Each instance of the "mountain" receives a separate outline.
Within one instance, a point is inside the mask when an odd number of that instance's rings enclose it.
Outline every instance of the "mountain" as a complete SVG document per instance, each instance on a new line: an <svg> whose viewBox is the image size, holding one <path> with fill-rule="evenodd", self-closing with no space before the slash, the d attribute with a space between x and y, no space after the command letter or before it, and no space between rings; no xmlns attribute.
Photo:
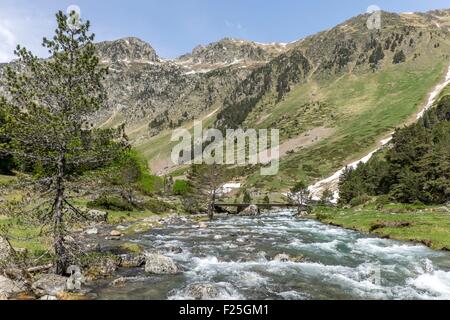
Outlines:
<svg viewBox="0 0 450 320"><path fill-rule="evenodd" d="M287 46L281 45L263 45L239 40L225 39L205 47L198 47L191 53L174 60L165 60L158 57L154 49L148 44L136 38L127 38L114 41L103 42L97 44L101 62L109 66L110 74L107 80L107 84L110 100L110 109L101 111L95 122L109 126L113 126L123 122L132 127L138 125L147 128L140 138L145 138L148 134L153 135L164 129L174 128L205 113L222 105L224 97L249 75L253 69L285 51Z"/></svg>
<svg viewBox="0 0 450 320"><path fill-rule="evenodd" d="M285 190L296 179L303 178L311 182L319 180L370 151L396 128L411 121L423 105L429 92L440 82L450 63L450 10L438 10L425 13L409 13L399 14L382 12L381 30L369 30L367 26L368 14L357 16L330 29L289 44L276 43L266 44L227 38L205 46L197 46L192 52L171 60L162 59L150 45L136 38L128 38L96 44L101 62L109 67L110 72L106 85L109 95L109 107L99 112L94 120L99 126L111 127L126 123L127 132L136 149L146 157L153 171L162 174L175 170L170 161L170 153L173 145L170 141L171 129L180 127L191 128L193 119L205 119L205 124L222 128L273 128L281 131L281 172L275 177L262 177L250 170L246 174L247 185L273 190Z"/></svg>

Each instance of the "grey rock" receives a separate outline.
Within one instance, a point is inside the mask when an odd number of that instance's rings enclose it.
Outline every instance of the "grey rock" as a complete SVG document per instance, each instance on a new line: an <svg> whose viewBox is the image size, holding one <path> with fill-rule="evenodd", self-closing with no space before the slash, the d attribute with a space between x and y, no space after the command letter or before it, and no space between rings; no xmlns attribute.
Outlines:
<svg viewBox="0 0 450 320"><path fill-rule="evenodd" d="M10 246L7 240L0 236L0 261L5 261L11 257L12 253L11 247Z"/></svg>
<svg viewBox="0 0 450 320"><path fill-rule="evenodd" d="M146 262L146 256L141 254L137 255L129 254L125 254L120 256L121 259L120 266L126 268L136 268L144 266Z"/></svg>
<svg viewBox="0 0 450 320"><path fill-rule="evenodd" d="M289 262L290 260L290 256L284 253L280 254L279 254L274 257L273 261L282 262Z"/></svg>
<svg viewBox="0 0 450 320"><path fill-rule="evenodd" d="M46 295L44 297L43 295L40 299L39 297L39 300L43 300L52 301L58 300L58 298L54 296Z"/></svg>
<svg viewBox="0 0 450 320"><path fill-rule="evenodd" d="M98 233L98 229L96 228L93 228L85 230L85 234L90 235L97 235Z"/></svg>
<svg viewBox="0 0 450 320"><path fill-rule="evenodd" d="M187 286L183 291L184 295L191 298L195 300L212 300L217 299L220 297L221 293L220 289L216 286L210 283L195 283Z"/></svg>
<svg viewBox="0 0 450 320"><path fill-rule="evenodd" d="M180 272L179 268L177 266L174 261L170 258L157 253L147 253L146 255L145 272L153 274L176 274Z"/></svg>
<svg viewBox="0 0 450 320"><path fill-rule="evenodd" d="M251 205L248 207L239 214L242 216L254 216L259 215L259 211L258 206L254 205Z"/></svg>
<svg viewBox="0 0 450 320"><path fill-rule="evenodd" d="M90 221L99 222L107 222L108 217L108 213L103 211L97 210L91 210L87 212L87 217Z"/></svg>
<svg viewBox="0 0 450 320"><path fill-rule="evenodd" d="M12 280L3 276L0 276L0 296L2 296L7 299L25 291L26 290L24 285L19 282L15 281Z"/></svg>
<svg viewBox="0 0 450 320"><path fill-rule="evenodd" d="M32 284L32 288L35 293L41 296L46 296L44 295L52 296L56 296L66 291L67 287L67 280L68 278L53 274L45 274L40 276L40 278Z"/></svg>

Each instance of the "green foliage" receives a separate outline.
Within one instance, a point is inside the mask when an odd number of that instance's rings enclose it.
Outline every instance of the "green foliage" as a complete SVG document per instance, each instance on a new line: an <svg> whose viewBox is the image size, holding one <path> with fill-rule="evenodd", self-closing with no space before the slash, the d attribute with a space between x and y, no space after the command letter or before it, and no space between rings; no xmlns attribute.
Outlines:
<svg viewBox="0 0 450 320"><path fill-rule="evenodd" d="M147 201L146 201L143 206L144 209L154 213L157 214L161 214L166 212L169 210L175 210L176 208L174 205L158 199L151 199Z"/></svg>
<svg viewBox="0 0 450 320"><path fill-rule="evenodd" d="M450 201L450 97L448 95L441 98L436 107L427 111L421 120L417 123L396 131L394 135L391 148L376 155L366 164L361 164L355 169L346 169L341 178L340 187L341 204L352 203L361 196L368 195L372 196L389 195L393 200L403 203L412 203L419 202L427 204L438 204Z"/></svg>
<svg viewBox="0 0 450 320"><path fill-rule="evenodd" d="M247 189L246 191L245 189L243 199L243 203L247 204L251 204L252 202L252 198L250 193Z"/></svg>
<svg viewBox="0 0 450 320"><path fill-rule="evenodd" d="M402 63L406 61L406 57L403 51L404 50L401 50L396 52L393 58L393 63L396 64Z"/></svg>
<svg viewBox="0 0 450 320"><path fill-rule="evenodd" d="M326 204L330 203L333 199L334 195L332 191L329 189L327 189L323 191L322 195L320 200L321 204Z"/></svg>
<svg viewBox="0 0 450 320"><path fill-rule="evenodd" d="M300 213L301 206L308 205L308 201L309 202L311 197L309 189L307 182L302 180L302 181L297 182L290 190L289 199L297 205L299 206L298 210Z"/></svg>
<svg viewBox="0 0 450 320"><path fill-rule="evenodd" d="M117 186L128 189L135 189L149 195L161 191L163 187L163 179L159 177L150 174L145 160L136 150L128 150L122 154L120 158L110 167L104 171L104 173L110 183Z"/></svg>
<svg viewBox="0 0 450 320"><path fill-rule="evenodd" d="M6 117L4 113L0 108L0 175L1 174L8 174L8 175L12 174L12 170L16 168L15 164L14 159L10 154L4 153L1 150L3 150L2 145L7 143L11 141L10 140L5 134L2 134L2 129L6 124Z"/></svg>
<svg viewBox="0 0 450 320"><path fill-rule="evenodd" d="M376 47L369 58L369 63L375 66L379 63L380 60L384 59L385 55L382 47L381 44L378 43Z"/></svg>
<svg viewBox="0 0 450 320"><path fill-rule="evenodd" d="M370 201L371 201L371 197L367 195L363 195L356 197L351 200L350 203L349 203L351 207L354 207L366 204Z"/></svg>
<svg viewBox="0 0 450 320"><path fill-rule="evenodd" d="M6 120L0 127L0 136L8 141L1 148L11 154L21 163L33 165L39 163L39 169L36 175L38 183L45 181L40 207L33 211L34 216L29 219L40 226L51 225L56 263L56 273L63 274L71 261L70 249L65 245L64 237L67 232L67 224L71 218L69 212L75 216L80 214L70 203L67 195L72 187L71 181L82 173L107 166L122 152L126 144L120 130L105 130L94 127L90 121L97 111L107 105L107 95L103 83L108 71L107 68L101 66L93 43L94 35L89 33L90 23L81 21L77 27L73 27L68 23L69 17L60 11L56 14L57 28L52 39L43 38L43 46L50 55L49 59L40 59L25 48L18 46L15 52L18 58L18 63L7 67L5 73L5 88L8 99L0 98L0 112Z"/></svg>
<svg viewBox="0 0 450 320"><path fill-rule="evenodd" d="M189 191L189 185L187 181L183 180L176 180L174 184L172 190L174 195L182 196L187 195Z"/></svg>
<svg viewBox="0 0 450 320"><path fill-rule="evenodd" d="M215 202L220 195L217 192L222 185L226 182L229 177L229 173L226 167L216 164L209 165L205 164L197 165L197 164L192 165L188 174L188 183L190 192L188 196L185 196L183 201L185 207L188 212L192 212L199 209L203 211L207 211L210 218L212 220L215 210Z"/></svg>
<svg viewBox="0 0 450 320"><path fill-rule="evenodd" d="M99 209L119 211L132 211L136 209L135 206L128 201L123 198L118 196L113 196L103 195L98 198L94 200L87 203L87 208Z"/></svg>

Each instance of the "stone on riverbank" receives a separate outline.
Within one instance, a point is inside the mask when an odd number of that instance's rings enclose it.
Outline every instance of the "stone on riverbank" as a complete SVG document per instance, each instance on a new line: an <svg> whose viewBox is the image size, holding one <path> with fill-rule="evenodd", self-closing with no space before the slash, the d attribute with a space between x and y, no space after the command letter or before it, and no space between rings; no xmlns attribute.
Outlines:
<svg viewBox="0 0 450 320"><path fill-rule="evenodd" d="M44 274L39 277L39 279L32 284L32 288L35 293L40 296L56 296L65 292L67 288L67 279L68 278L53 274Z"/></svg>
<svg viewBox="0 0 450 320"><path fill-rule="evenodd" d="M0 236L0 261L7 261L11 256L13 252L7 240L4 238Z"/></svg>
<svg viewBox="0 0 450 320"><path fill-rule="evenodd" d="M170 258L156 253L148 253L146 255L145 272L153 274L157 274L161 275L168 274L176 274L180 272L179 268L177 266L174 261Z"/></svg>
<svg viewBox="0 0 450 320"><path fill-rule="evenodd" d="M107 222L108 218L108 213L103 211L95 210L91 210L87 212L87 217L90 221L99 222Z"/></svg>
<svg viewBox="0 0 450 320"><path fill-rule="evenodd" d="M16 281L14 281L10 279L3 276L0 276L0 297L1 297L5 300L25 291L26 290L24 285Z"/></svg>

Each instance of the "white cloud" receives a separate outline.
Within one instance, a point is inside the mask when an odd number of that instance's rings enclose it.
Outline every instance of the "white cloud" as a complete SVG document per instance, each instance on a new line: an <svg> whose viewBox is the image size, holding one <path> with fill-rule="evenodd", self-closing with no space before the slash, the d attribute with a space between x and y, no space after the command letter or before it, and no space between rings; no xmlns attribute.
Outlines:
<svg viewBox="0 0 450 320"><path fill-rule="evenodd" d="M14 51L17 45L20 44L39 56L46 56L47 52L41 45L43 36L51 36L55 24L53 16L46 12L39 12L31 8L10 6L4 3L0 3L0 62L9 62L15 58Z"/></svg>

